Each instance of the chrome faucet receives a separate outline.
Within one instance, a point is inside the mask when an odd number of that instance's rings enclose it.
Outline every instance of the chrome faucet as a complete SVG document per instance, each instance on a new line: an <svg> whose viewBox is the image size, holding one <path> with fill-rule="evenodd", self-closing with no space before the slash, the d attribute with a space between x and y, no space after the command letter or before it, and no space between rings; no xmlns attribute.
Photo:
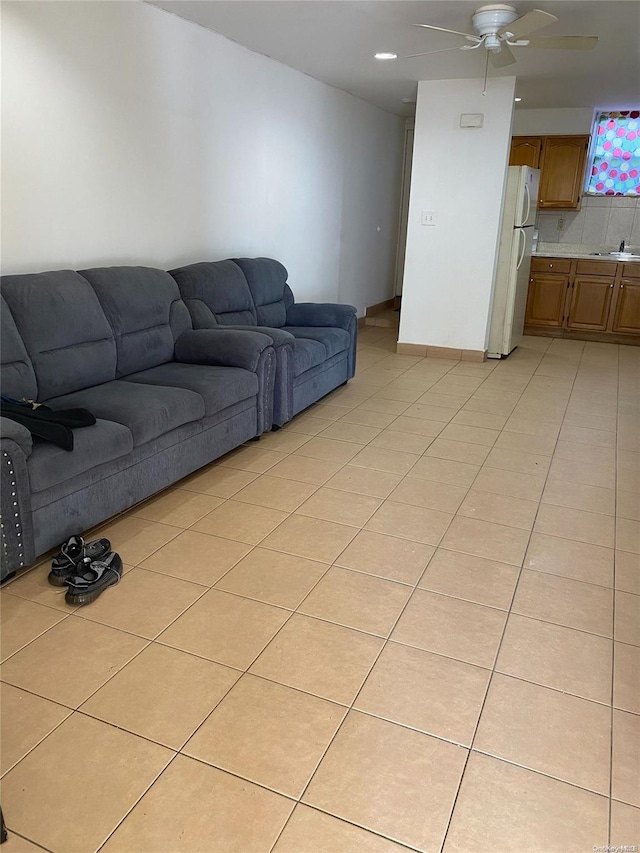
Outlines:
<svg viewBox="0 0 640 853"><path fill-rule="evenodd" d="M624 253L625 249L625 240L623 239L620 244L618 252L619 251L620 253Z"/></svg>

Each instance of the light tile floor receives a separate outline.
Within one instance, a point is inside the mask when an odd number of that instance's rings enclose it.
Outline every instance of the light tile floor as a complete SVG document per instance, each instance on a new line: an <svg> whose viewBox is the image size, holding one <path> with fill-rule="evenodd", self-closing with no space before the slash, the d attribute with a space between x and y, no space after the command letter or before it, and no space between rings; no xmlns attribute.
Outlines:
<svg viewBox="0 0 640 853"><path fill-rule="evenodd" d="M452 853L583 853L601 845L640 845L640 348L531 337L505 361L478 364L395 355L395 330L374 325L361 331L357 378L280 430L231 454L101 528L127 563L124 580L92 605L74 612L47 582L45 563L17 578L2 591L2 804L11 834L6 853L43 849L59 853L397 853L406 850Z"/></svg>

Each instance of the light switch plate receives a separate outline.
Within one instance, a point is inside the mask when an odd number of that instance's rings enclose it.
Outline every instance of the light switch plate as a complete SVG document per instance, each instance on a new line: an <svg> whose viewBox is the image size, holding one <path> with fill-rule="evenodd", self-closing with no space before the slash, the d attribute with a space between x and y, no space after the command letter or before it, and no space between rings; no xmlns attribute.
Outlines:
<svg viewBox="0 0 640 853"><path fill-rule="evenodd" d="M436 226L436 212L432 210L423 210L421 217L421 224L425 226Z"/></svg>

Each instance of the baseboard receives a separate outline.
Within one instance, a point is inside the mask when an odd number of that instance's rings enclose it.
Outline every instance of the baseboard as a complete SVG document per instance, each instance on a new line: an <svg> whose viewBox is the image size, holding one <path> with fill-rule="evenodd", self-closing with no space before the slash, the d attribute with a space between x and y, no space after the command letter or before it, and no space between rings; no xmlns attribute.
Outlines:
<svg viewBox="0 0 640 853"><path fill-rule="evenodd" d="M600 331L580 330L572 330L555 327L524 326L524 335L562 338L570 340L579 340L603 343L609 343L633 346L640 346L640 335Z"/></svg>
<svg viewBox="0 0 640 853"><path fill-rule="evenodd" d="M487 359L486 350L470 350L445 347L438 347L426 345L398 342L396 349L397 354L415 355L423 357L436 358L443 358L451 360L458 360L472 362L483 362Z"/></svg>
<svg viewBox="0 0 640 853"><path fill-rule="evenodd" d="M368 307L365 310L365 317L370 317L396 307L396 296Z"/></svg>
<svg viewBox="0 0 640 853"><path fill-rule="evenodd" d="M399 354L412 355L426 357L427 351L427 347L423 345L408 343L402 343L398 342L396 346L396 353Z"/></svg>
<svg viewBox="0 0 640 853"><path fill-rule="evenodd" d="M366 326L366 316L363 316L358 318L358 330L363 330Z"/></svg>

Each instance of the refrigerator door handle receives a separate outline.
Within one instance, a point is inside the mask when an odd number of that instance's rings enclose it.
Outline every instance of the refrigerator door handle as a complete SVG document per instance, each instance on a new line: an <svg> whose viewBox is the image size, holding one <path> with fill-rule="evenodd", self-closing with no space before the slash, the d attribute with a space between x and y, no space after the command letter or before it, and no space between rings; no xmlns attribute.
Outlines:
<svg viewBox="0 0 640 853"><path fill-rule="evenodd" d="M526 234L522 228L518 228L519 239L522 238L522 242L518 260L516 270L519 270L521 266L524 259L526 248Z"/></svg>
<svg viewBox="0 0 640 853"><path fill-rule="evenodd" d="M526 201L526 212L524 216L522 224L527 225L529 221L529 218L531 210L531 194L528 183L524 183L524 189Z"/></svg>

